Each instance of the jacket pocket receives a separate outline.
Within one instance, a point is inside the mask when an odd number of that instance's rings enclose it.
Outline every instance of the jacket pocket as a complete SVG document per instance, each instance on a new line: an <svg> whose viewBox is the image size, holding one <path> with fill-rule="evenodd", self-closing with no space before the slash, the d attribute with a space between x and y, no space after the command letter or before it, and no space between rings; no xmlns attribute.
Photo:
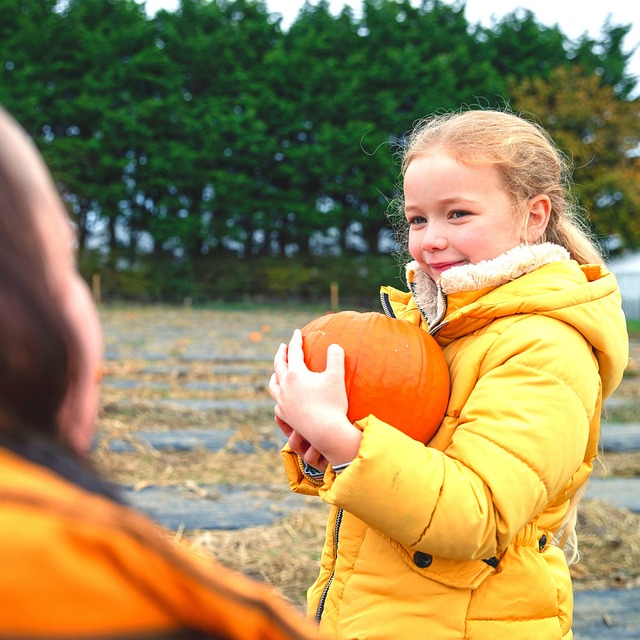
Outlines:
<svg viewBox="0 0 640 640"><path fill-rule="evenodd" d="M489 576L496 572L497 562L489 564L481 560L457 560L435 556L422 552L409 549L394 540L389 540L396 549L407 566L413 571L427 578L445 586L460 589L475 589Z"/></svg>

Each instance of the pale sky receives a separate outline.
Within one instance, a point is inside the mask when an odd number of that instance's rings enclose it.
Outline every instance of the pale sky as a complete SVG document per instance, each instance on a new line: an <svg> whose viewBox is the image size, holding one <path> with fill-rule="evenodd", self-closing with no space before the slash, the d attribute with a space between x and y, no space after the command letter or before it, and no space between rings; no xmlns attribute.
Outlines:
<svg viewBox="0 0 640 640"><path fill-rule="evenodd" d="M640 9L636 0L608 0L598 3L587 3L583 0L466 0L465 16L469 23L491 26L492 18L499 19L519 7L532 10L539 22L549 26L558 25L562 32L572 40L587 32L592 37L597 37L609 15L613 24L634 24L625 41L624 48L627 52L637 46L637 50L629 63L628 70L640 77L640 16ZM280 13L283 17L282 26L285 31L297 15L305 0L267 0L266 4L271 13ZM172 12L179 4L179 0L146 0L147 13L153 14L162 7ZM361 0L330 0L329 5L333 14L337 15L346 4L353 6L356 16L361 8ZM454 5L456 1L452 0L444 3ZM317 0L311 0L311 4L317 4Z"/></svg>

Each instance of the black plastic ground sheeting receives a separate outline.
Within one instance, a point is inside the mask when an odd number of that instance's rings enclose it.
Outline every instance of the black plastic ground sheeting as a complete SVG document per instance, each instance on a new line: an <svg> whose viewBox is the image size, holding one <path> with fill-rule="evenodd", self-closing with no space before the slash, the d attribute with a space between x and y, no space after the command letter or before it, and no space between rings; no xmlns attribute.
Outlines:
<svg viewBox="0 0 640 640"><path fill-rule="evenodd" d="M640 476L630 477L594 478L590 479L585 495L586 498L602 500L617 507L628 509L640 514Z"/></svg>
<svg viewBox="0 0 640 640"><path fill-rule="evenodd" d="M622 452L640 450L640 424L630 423L612 423L602 422L602 444L604 452Z"/></svg>
<svg viewBox="0 0 640 640"><path fill-rule="evenodd" d="M281 487L271 490L268 486L208 485L195 485L191 487L187 486L168 487L158 486L150 486L137 490L132 487L123 487L124 497L130 504L170 530L186 529L215 530L237 530L260 525L269 525L302 506L301 496L291 492L283 494Z"/></svg>
<svg viewBox="0 0 640 640"><path fill-rule="evenodd" d="M573 628L575 640L640 640L640 589L628 589L624 590L588 591L574 592L574 619Z"/></svg>

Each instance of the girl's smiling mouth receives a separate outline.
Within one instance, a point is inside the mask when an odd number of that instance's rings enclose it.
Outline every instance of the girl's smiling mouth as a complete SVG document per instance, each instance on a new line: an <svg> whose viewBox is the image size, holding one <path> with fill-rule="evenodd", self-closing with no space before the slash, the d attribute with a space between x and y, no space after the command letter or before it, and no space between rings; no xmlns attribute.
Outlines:
<svg viewBox="0 0 640 640"><path fill-rule="evenodd" d="M429 266L430 269L442 272L447 270L453 267L465 265L469 262L465 260L460 260L458 261L444 262L434 263L430 263Z"/></svg>

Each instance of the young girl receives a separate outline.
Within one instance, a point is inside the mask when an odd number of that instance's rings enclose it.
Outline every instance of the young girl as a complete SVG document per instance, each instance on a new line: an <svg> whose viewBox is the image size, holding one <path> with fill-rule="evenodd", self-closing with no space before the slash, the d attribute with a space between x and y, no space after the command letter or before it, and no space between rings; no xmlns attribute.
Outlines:
<svg viewBox="0 0 640 640"><path fill-rule="evenodd" d="M312 640L320 631L267 587L235 573L170 541L170 534L123 504L112 487L88 467L85 460L93 437L99 397L99 374L102 342L98 315L86 286L74 265L72 228L48 170L27 135L8 114L0 109L0 548L3 554L0 575L0 638L65 639L201 638L236 640Z"/></svg>
<svg viewBox="0 0 640 640"><path fill-rule="evenodd" d="M277 423L289 439L283 453L292 490L317 495L332 506L318 579L308 592L308 611L333 638L484 638L489 639L572 638L572 587L564 551L553 543L572 531L576 502L587 482L597 450L602 402L619 385L628 357L628 341L617 283L603 265L599 251L578 224L569 196L565 161L547 134L538 126L514 114L500 111L473 110L424 119L411 134L403 158L403 206L408 228L408 248L413 260L406 267L408 294L385 286L381 294L385 313L418 324L441 344L450 370L451 390L447 413L435 437L425 446L371 415L353 424L347 421L342 349L331 345L325 373L311 373L304 364L300 331L276 353L270 387Z"/></svg>

